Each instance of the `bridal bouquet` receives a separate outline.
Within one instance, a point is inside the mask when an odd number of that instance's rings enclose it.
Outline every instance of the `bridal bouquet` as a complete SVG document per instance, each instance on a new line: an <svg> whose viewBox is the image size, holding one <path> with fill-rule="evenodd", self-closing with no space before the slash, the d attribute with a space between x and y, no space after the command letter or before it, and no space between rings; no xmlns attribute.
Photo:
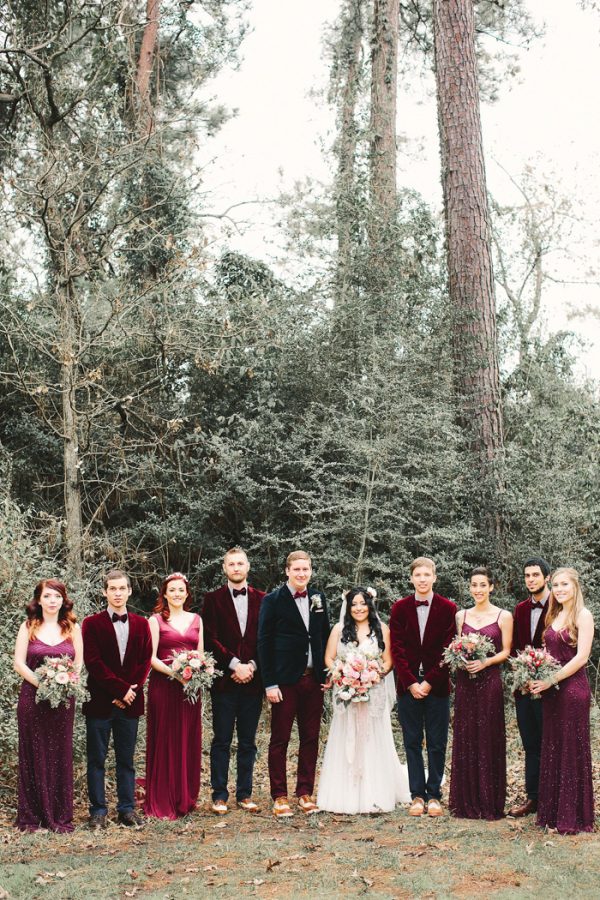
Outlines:
<svg viewBox="0 0 600 900"><path fill-rule="evenodd" d="M528 645L514 657L508 659L512 668L511 679L511 689L525 694L529 694L529 683L533 680L551 680L553 675L562 667L548 652L545 648L538 648ZM542 694L531 694L532 699L541 699ZM554 687L558 690L559 686L555 683Z"/></svg>
<svg viewBox="0 0 600 900"><path fill-rule="evenodd" d="M337 688L335 696L337 702L342 703L346 706L350 703L367 702L370 697L370 691L373 686L379 684L382 678L382 663L380 653L370 653L351 646L347 649L341 650L328 671L329 675L325 688Z"/></svg>
<svg viewBox="0 0 600 900"><path fill-rule="evenodd" d="M453 675L460 669L466 669L466 664L471 661L482 660L496 653L494 645L488 637L476 632L472 632L462 636L456 636L444 650L440 666L447 665ZM478 675L469 673L469 678L474 679Z"/></svg>
<svg viewBox="0 0 600 900"><path fill-rule="evenodd" d="M185 698L192 703L196 703L201 690L210 687L215 678L222 674L216 667L215 658L209 653L196 650L181 650L173 655L170 660L171 677L182 681Z"/></svg>
<svg viewBox="0 0 600 900"><path fill-rule="evenodd" d="M89 696L87 691L81 681L80 674L75 667L74 660L68 655L56 657L45 657L41 665L35 670L35 674L39 681L35 697L36 703L47 701L52 708L58 708L61 704L68 705L72 699L83 701L87 700Z"/></svg>

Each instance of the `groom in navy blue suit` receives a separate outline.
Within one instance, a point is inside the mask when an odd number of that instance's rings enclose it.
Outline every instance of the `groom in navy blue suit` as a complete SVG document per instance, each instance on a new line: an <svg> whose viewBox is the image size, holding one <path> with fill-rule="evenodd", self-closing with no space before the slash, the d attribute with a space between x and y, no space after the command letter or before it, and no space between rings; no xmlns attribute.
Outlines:
<svg viewBox="0 0 600 900"><path fill-rule="evenodd" d="M287 583L268 594L263 600L260 611L257 643L260 671L272 712L268 761L274 815L279 819L293 815L287 796L287 750L294 721L298 722L299 744L296 795L300 809L307 814L319 811L312 797L314 786L323 700L322 686L325 682L324 653L330 629L325 597L309 584L312 572L310 556L303 551L293 551L287 558L286 567Z"/></svg>

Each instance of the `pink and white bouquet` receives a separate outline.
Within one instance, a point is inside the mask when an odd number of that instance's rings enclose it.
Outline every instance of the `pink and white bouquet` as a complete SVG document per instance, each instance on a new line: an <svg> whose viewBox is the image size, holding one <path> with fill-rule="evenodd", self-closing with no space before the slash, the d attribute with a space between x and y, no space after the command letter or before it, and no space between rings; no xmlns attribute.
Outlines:
<svg viewBox="0 0 600 900"><path fill-rule="evenodd" d="M173 655L170 660L171 677L179 680L182 684L185 697L190 703L196 703L201 690L209 688L216 677L222 674L216 667L216 662L213 656L208 652L203 652L196 650L181 650Z"/></svg>
<svg viewBox="0 0 600 900"><path fill-rule="evenodd" d="M529 694L529 683L534 680L549 681L561 667L560 663L544 648L538 648L528 645L514 657L508 659L512 668L511 677L511 690L519 691L523 694ZM531 694L532 699L541 699L542 694ZM554 684L558 691L559 686Z"/></svg>
<svg viewBox="0 0 600 900"><path fill-rule="evenodd" d="M326 688L335 688L335 698L338 703L342 703L346 706L350 703L367 702L370 698L370 689L381 682L383 673L381 653L370 653L351 645L346 649L342 649L328 670L329 676L325 685Z"/></svg>
<svg viewBox="0 0 600 900"><path fill-rule="evenodd" d="M440 666L447 665L453 676L457 670L465 670L468 662L475 661L482 661L490 656L495 655L496 651L494 644L488 637L477 632L471 632L461 636L456 636L444 650ZM473 679L478 676L469 672L469 677Z"/></svg>
<svg viewBox="0 0 600 900"><path fill-rule="evenodd" d="M61 704L68 705L73 698L77 701L86 701L90 696L82 683L79 671L75 667L74 660L68 655L54 657L46 656L39 667L35 670L35 674L39 681L35 697L36 703L48 702L52 708L58 708Z"/></svg>

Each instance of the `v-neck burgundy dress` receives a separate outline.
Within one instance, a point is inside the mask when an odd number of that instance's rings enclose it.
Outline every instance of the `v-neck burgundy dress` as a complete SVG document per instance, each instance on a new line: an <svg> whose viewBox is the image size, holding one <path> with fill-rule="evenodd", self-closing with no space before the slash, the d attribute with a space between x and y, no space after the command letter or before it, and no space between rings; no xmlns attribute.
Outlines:
<svg viewBox="0 0 600 900"><path fill-rule="evenodd" d="M195 808L200 786L201 764L201 699L193 703L186 699L180 682L152 669L150 676L148 693L145 796L144 809L147 815L159 818L174 819L187 814ZM180 651L197 649L200 631L200 617L195 615L187 630L182 635L160 616L156 616L159 627L158 657L168 665L173 655Z"/></svg>

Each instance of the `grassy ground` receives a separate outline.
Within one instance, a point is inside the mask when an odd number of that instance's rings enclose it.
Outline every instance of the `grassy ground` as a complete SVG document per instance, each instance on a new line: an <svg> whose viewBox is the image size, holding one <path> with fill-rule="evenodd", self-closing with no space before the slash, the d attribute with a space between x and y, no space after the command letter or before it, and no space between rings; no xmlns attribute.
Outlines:
<svg viewBox="0 0 600 900"><path fill-rule="evenodd" d="M361 896L368 898L455 898L483 896L498 898L529 898L536 895L552 900L568 896L600 898L600 834L563 837L537 829L531 819L487 823L450 819L410 819L403 808L387 815L347 817L324 814L309 819L299 814L285 822L276 822L270 814L265 757L267 730L261 730L256 796L266 807L255 817L235 810L224 819L217 819L205 809L208 796L206 748L201 808L193 815L174 823L151 821L140 831L110 825L106 832L92 835L85 827L85 797L81 795L77 804L77 830L70 836L38 833L23 836L12 827L14 800L3 809L0 824L0 897L52 900L136 897L145 900L168 900L182 897L230 900L245 898L299 898ZM522 761L512 719L509 728L509 801L517 796L522 780ZM596 786L600 788L600 767L595 764ZM205 749L211 737L205 734Z"/></svg>

